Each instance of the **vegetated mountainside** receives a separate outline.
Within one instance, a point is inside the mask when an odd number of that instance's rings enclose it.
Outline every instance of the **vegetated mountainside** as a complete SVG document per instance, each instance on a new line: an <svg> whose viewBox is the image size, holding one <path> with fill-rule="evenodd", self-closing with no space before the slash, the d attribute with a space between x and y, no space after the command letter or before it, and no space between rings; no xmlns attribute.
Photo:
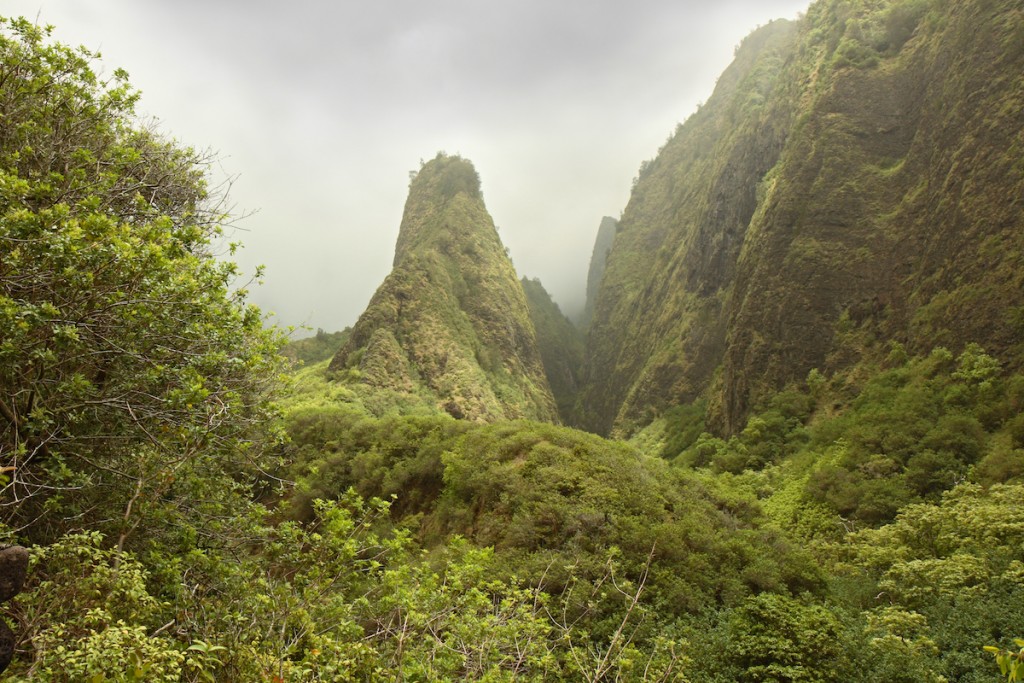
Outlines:
<svg viewBox="0 0 1024 683"><path fill-rule="evenodd" d="M299 370L293 395L281 406L292 478L298 483L282 513L316 528L324 505L361 508L360 499L393 501L372 528L394 525L421 561L390 551L369 555L399 575L352 587L360 597L353 606L361 626L343 637L371 644L385 660L399 637L377 626L410 606L406 584L425 582L418 605L429 633L414 639L418 648L451 631L486 636L488 646L510 632L521 645L526 627L506 611L511 604L533 605L546 627L531 642L571 671L559 678L549 667L536 680L595 680L572 668L595 660L579 654L583 638L622 669L637 661L679 674L654 680L710 681L765 680L765 671L787 671L786 681L990 681L996 665L980 645L1007 642L1019 632L1024 523L1024 375L1003 376L996 361L974 345L955 358L946 348L913 358L896 346L844 411L833 407L850 389L841 372L828 379L813 372L808 389L777 392L738 435L725 440L679 427L700 421L699 411L683 405L651 424L630 444L528 420L477 424L440 414L379 416L313 367ZM462 591L480 592L488 621L479 625L458 603ZM467 548L489 548L468 577L460 569ZM629 648L615 642L621 628L632 634ZM463 641L461 646L476 653L480 640ZM530 594L508 593L514 587L531 587Z"/></svg>
<svg viewBox="0 0 1024 683"><path fill-rule="evenodd" d="M583 356L583 337L569 319L565 316L538 279L529 279L524 277L521 282L527 301L531 318L536 332L538 346L547 379L562 419L567 420L574 409L578 388L578 379Z"/></svg>
<svg viewBox="0 0 1024 683"><path fill-rule="evenodd" d="M389 392L426 395L439 407L455 417L476 420L524 418L557 421L557 411L545 375L525 295L483 202L478 176L472 165L461 157L440 155L424 165L412 182L397 243L393 270L379 288L328 368L333 372L348 371L347 377Z"/></svg>
<svg viewBox="0 0 1024 683"><path fill-rule="evenodd" d="M730 338L724 366L719 422L727 429L735 428L759 393L804 375L812 367L836 368L856 362L878 340L899 340L916 354L942 343L955 351L975 341L1010 367L1019 367L1024 277L1024 13L1018 2L966 2L899 2L843 20L844 3L815 5L810 21L824 29L822 36L809 32L801 49L812 100L797 125L779 165L765 183L764 200L751 224L749 256L741 260L730 310Z"/></svg>
<svg viewBox="0 0 1024 683"><path fill-rule="evenodd" d="M281 349L281 355L295 363L306 365L315 364L333 357L339 349L347 340L350 330L347 328L343 330L329 333L322 329L318 329L315 335L290 341Z"/></svg>
<svg viewBox="0 0 1024 683"><path fill-rule="evenodd" d="M775 22L746 38L708 103L680 127L655 160L643 168L611 252L588 343L584 397L591 429L629 431L666 407L709 393L709 424L719 432L736 432L757 400L818 368L831 371L880 355L889 341L900 341L916 354L943 343L955 351L974 340L1012 369L1020 366L1024 292L1024 166L1024 12L1012 0L897 0L890 2L820 1L796 24Z"/></svg>
<svg viewBox="0 0 1024 683"><path fill-rule="evenodd" d="M588 271L585 304L578 321L579 329L586 330L589 326L593 316L594 306L603 275L608 255L618 228L618 222L613 218L605 216L602 220L597 233Z"/></svg>
<svg viewBox="0 0 1024 683"><path fill-rule="evenodd" d="M756 207L756 185L775 164L785 141L789 101L778 96L779 72L792 53L798 30L792 22L776 21L756 31L739 47L734 63L721 75L713 97L672 136L655 160L644 163L607 260L589 331L584 373L582 426L606 434L612 426L646 421L669 403L693 400L705 389L722 357L725 336L723 291L729 287L747 226Z"/></svg>

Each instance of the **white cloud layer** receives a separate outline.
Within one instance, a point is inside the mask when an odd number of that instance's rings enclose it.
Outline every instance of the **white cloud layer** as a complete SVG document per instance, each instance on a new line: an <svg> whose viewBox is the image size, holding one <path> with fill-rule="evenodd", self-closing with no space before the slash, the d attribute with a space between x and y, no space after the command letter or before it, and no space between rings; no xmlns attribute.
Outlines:
<svg viewBox="0 0 1024 683"><path fill-rule="evenodd" d="M539 278L567 313L582 305L588 259L601 216L621 213L640 162L653 156L675 126L708 97L742 37L773 18L795 18L809 0L635 0L488 0L291 0L0 0L0 14L25 17L56 26L55 39L101 51L105 69L125 68L143 94L140 113L158 118L164 131L189 145L219 152L221 172L234 178L231 196L238 212L256 212L242 221L236 238L246 245L235 259L249 272L266 265L265 285L253 289L251 298L283 324L335 330L353 323L390 269L410 172L441 150L468 157L481 175L485 200L520 274Z"/></svg>

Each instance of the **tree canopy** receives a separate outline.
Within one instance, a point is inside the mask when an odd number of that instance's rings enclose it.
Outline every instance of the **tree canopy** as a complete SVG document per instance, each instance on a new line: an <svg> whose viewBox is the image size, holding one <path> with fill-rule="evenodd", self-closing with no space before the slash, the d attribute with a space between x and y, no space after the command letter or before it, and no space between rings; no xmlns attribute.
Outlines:
<svg viewBox="0 0 1024 683"><path fill-rule="evenodd" d="M0 461L8 477L2 492L3 520L34 538L44 539L92 520L108 520L109 531L125 535L147 501L176 497L183 473L208 458L231 461L238 472L257 463L256 434L268 411L268 391L276 375L276 335L263 331L259 311L245 303L245 291L235 286L237 267L221 258L224 215L206 177L208 155L170 141L136 119L133 109L138 97L120 69L107 78L94 71L95 54L47 42L49 31L21 19L0 23L0 301Z"/></svg>

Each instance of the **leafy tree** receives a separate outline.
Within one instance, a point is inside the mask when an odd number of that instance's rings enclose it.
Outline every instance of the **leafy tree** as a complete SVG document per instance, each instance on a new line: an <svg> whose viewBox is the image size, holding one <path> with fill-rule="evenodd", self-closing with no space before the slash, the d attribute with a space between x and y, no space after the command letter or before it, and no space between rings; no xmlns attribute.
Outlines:
<svg viewBox="0 0 1024 683"><path fill-rule="evenodd" d="M22 20L0 19L0 236L0 432L0 460L8 476L0 501L4 521L34 540L54 539L69 527L100 526L121 547L157 507L174 514L197 508L191 483L197 476L231 475L227 489L258 474L272 388L277 374L276 334L263 331L259 310L245 304L245 289L235 289L236 266L217 258L224 216L204 177L208 156L168 141L135 120L133 108L138 96L121 70L104 80L93 70L94 53L47 42L49 31Z"/></svg>
<svg viewBox="0 0 1024 683"><path fill-rule="evenodd" d="M1008 683L1024 680L1024 640L1020 639L1014 639L1014 644L1020 648L1018 651L1008 650L1004 650L994 646L985 646L984 650L993 654L1000 669L1002 675L1006 676Z"/></svg>
<svg viewBox="0 0 1024 683"><path fill-rule="evenodd" d="M962 484L944 494L938 503L922 503L905 506L894 522L877 529L866 529L849 536L832 571L835 577L856 577L870 580L867 605L889 605L872 609L868 619L885 625L890 634L899 637L919 664L944 676L951 681L991 681L990 665L980 648L992 639L1007 640L1018 631L1023 567L1024 513L1020 504L1023 487L1018 484L1001 484L985 489L975 484ZM938 656L928 658L925 649L935 647ZM896 653L894 647L886 647L890 656Z"/></svg>
<svg viewBox="0 0 1024 683"><path fill-rule="evenodd" d="M842 628L838 619L822 606L805 604L792 598L775 594L762 594L749 598L733 612L728 622L728 627L733 636L727 659L741 671L742 680L790 682L805 681L840 681L846 679L843 673L846 656L841 638Z"/></svg>
<svg viewBox="0 0 1024 683"><path fill-rule="evenodd" d="M864 666L871 672L870 677L876 680L883 680L895 683L916 683L924 681L938 683L947 680L936 673L939 668L938 649L935 642L929 635L928 621L924 615L892 607L883 607L866 614L868 624L865 634L869 639L859 654L865 659Z"/></svg>
<svg viewBox="0 0 1024 683"><path fill-rule="evenodd" d="M147 571L131 554L103 548L103 537L95 532L69 535L48 546L35 549L31 557L30 583L21 598L21 623L32 644L34 661L21 672L30 680L64 682L100 680L137 681L179 681L185 656L172 638L148 636L149 625L161 606L147 588Z"/></svg>
<svg viewBox="0 0 1024 683"><path fill-rule="evenodd" d="M831 506L840 515L873 525L889 522L908 503L937 500L942 493L973 476L987 483L1004 482L1020 474L1023 460L1013 436L1021 406L1014 389L1016 382L1002 377L998 361L970 343L957 358L940 346L924 358L897 358L898 365L873 375L843 413L822 419L808 429L810 441L804 452L820 453L806 486L808 497ZM791 449L795 432L785 438Z"/></svg>
<svg viewBox="0 0 1024 683"><path fill-rule="evenodd" d="M137 95L120 69L104 79L93 69L97 54L48 42L50 31L20 19L0 19L0 316L0 520L4 535L32 545L34 582L21 598L23 634L32 641L12 671L40 680L166 680L197 676L214 659L233 612L200 602L211 594L235 599L246 594L253 571L243 559L267 537L266 511L252 503L273 464L267 448L274 443L271 398L279 380L278 334L263 330L259 310L246 304L234 265L221 259L224 215L221 196L204 179L209 156L168 141L133 116ZM204 652L184 650L192 642L210 645Z"/></svg>

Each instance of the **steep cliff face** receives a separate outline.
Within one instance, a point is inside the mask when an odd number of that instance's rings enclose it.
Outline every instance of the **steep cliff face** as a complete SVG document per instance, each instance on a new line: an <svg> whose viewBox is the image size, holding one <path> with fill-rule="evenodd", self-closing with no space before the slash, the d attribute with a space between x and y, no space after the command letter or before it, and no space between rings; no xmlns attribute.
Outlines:
<svg viewBox="0 0 1024 683"><path fill-rule="evenodd" d="M609 258L589 337L583 400L592 413L591 429L628 431L672 403L683 403L704 392L710 399L709 423L719 432L735 431L760 396L805 377L810 368L844 368L879 354L891 339L922 351L940 343L955 349L975 340L1010 366L1020 366L1024 313L1024 10L1014 0L819 0L798 24L775 22L746 39L707 105L689 119L641 174Z"/></svg>
<svg viewBox="0 0 1024 683"><path fill-rule="evenodd" d="M889 339L900 341L918 353L943 344L956 351L973 340L1011 366L1019 366L1024 279L1024 35L1024 7L1010 0L985 0L878 3L870 9L835 0L814 4L807 16L796 75L803 79L805 101L781 160L764 183L763 197L749 229L729 307L729 339L711 418L721 431L735 431L759 395L801 378L813 367L832 369L847 366L879 352Z"/></svg>
<svg viewBox="0 0 1024 683"><path fill-rule="evenodd" d="M593 317L593 311L604 272L608 255L618 228L618 222L613 218L605 216L601 221L595 241L589 266L587 280L585 304L578 321L579 329L586 330L589 326Z"/></svg>
<svg viewBox="0 0 1024 683"><path fill-rule="evenodd" d="M440 155L423 166L412 182L397 243L393 268L352 330L350 338L330 363L330 371L354 370L359 380L374 387L429 396L440 408L457 417L474 420L526 418L557 421L556 407L547 383L523 290L483 203L476 171L467 160Z"/></svg>
<svg viewBox="0 0 1024 683"><path fill-rule="evenodd" d="M590 327L581 401L585 409L581 426L605 434L615 425L629 430L670 404L695 399L707 386L725 348L724 301L757 199L758 182L779 158L792 115L787 98L779 95L779 72L794 50L797 30L791 22L774 22L746 38L706 105L680 127L653 161L644 163L610 251Z"/></svg>
<svg viewBox="0 0 1024 683"><path fill-rule="evenodd" d="M538 279L523 278L521 282L528 303L531 319L536 331L538 346L545 372L561 418L566 422L570 421L575 407L580 369L583 357L583 337L570 320L565 316Z"/></svg>

